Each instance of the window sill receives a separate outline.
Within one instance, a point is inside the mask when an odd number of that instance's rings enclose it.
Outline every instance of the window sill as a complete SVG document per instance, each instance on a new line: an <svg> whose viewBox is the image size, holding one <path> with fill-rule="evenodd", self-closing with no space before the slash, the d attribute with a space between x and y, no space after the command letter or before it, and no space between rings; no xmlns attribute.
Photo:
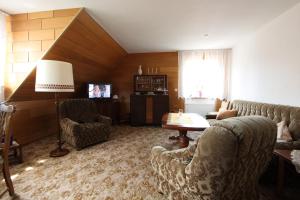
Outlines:
<svg viewBox="0 0 300 200"><path fill-rule="evenodd" d="M185 104L215 104L215 99L209 98L186 98L185 100Z"/></svg>

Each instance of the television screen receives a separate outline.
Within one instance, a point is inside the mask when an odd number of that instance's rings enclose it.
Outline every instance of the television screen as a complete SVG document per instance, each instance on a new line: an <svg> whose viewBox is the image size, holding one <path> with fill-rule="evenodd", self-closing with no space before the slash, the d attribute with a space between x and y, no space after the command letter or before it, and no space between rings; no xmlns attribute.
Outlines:
<svg viewBox="0 0 300 200"><path fill-rule="evenodd" d="M111 84L95 83L89 83L88 86L88 94L89 98L111 98L112 85Z"/></svg>

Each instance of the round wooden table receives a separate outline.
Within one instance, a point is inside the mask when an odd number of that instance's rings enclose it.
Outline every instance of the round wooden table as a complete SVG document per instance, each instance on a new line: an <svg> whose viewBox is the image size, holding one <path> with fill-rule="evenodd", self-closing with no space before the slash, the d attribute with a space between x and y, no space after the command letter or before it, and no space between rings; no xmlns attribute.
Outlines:
<svg viewBox="0 0 300 200"><path fill-rule="evenodd" d="M202 131L210 126L207 120L200 115L195 113L168 113L162 116L162 128L173 130L178 130L179 132L179 136L172 136L168 138L170 139L177 140L180 147L184 148L188 146L189 144L189 140L193 140L187 136L187 132L190 131Z"/></svg>

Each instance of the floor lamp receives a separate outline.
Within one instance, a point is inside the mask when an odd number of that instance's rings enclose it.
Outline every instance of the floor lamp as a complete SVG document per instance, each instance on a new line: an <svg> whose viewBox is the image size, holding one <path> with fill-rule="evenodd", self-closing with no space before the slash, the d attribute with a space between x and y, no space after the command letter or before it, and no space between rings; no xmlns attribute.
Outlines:
<svg viewBox="0 0 300 200"><path fill-rule="evenodd" d="M50 157L58 157L63 156L69 153L69 149L62 148L61 130L59 122L59 104L58 93L65 92L74 92L74 86L73 73L72 64L66 62L51 60L42 60L37 63L36 74L35 92L49 92L54 93L57 117L58 133L58 142L57 140L58 147L54 150L50 152Z"/></svg>

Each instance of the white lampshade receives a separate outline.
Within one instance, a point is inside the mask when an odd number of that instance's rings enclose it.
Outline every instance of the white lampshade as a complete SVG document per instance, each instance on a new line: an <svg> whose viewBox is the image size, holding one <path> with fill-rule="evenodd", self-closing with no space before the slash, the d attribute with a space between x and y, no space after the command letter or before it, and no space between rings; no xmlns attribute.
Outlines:
<svg viewBox="0 0 300 200"><path fill-rule="evenodd" d="M37 63L36 74L35 92L74 92L74 84L73 75L72 64L70 63L60 61L50 60L42 60Z"/></svg>

